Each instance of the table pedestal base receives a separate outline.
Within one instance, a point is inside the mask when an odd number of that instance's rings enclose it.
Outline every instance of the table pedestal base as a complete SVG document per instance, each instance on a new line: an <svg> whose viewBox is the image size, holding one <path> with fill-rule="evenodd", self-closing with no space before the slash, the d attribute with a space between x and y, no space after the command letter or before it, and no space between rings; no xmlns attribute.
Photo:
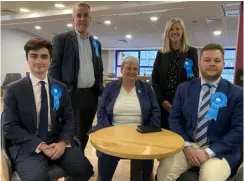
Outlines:
<svg viewBox="0 0 244 181"><path fill-rule="evenodd" d="M142 163L141 165L141 160L131 160L130 175L130 181L142 181L142 176L141 169Z"/></svg>

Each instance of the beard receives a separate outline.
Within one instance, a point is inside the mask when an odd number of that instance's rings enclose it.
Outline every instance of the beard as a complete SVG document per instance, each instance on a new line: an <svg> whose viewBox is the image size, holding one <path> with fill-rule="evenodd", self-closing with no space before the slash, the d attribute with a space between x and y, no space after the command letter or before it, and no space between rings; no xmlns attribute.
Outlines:
<svg viewBox="0 0 244 181"><path fill-rule="evenodd" d="M203 77L208 80L213 81L217 80L221 75L222 73L222 69L221 71L217 71L214 73L209 73L208 71L204 71L200 69L200 70L202 77Z"/></svg>

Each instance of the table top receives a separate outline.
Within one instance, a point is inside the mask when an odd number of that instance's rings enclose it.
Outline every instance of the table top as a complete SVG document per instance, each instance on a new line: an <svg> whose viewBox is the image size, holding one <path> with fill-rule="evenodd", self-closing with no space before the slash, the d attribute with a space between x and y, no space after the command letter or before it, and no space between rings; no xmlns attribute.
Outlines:
<svg viewBox="0 0 244 181"><path fill-rule="evenodd" d="M158 159L170 156L179 151L183 149L184 145L184 141L182 137L177 134L172 132L168 130L163 129L163 131L159 132L150 133L142 134L136 131L137 127L136 125L123 125L121 126L113 126L102 129L90 134L90 138L92 146L97 149L97 150L107 154L123 158L132 159Z"/></svg>

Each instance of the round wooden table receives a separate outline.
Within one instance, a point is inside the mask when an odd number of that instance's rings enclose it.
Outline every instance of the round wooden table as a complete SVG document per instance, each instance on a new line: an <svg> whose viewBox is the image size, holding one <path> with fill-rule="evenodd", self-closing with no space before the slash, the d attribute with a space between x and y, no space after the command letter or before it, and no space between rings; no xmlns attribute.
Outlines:
<svg viewBox="0 0 244 181"><path fill-rule="evenodd" d="M170 131L164 129L160 132L142 134L136 131L137 127L136 125L124 125L122 126L113 126L102 129L90 134L90 138L92 146L98 150L109 155L110 155L122 158L131 159L131 181L137 181L141 180L140 177L140 170L137 168L140 161L138 160L153 159L159 159L164 158L170 156L183 149L184 145L184 141L182 137L177 134Z"/></svg>

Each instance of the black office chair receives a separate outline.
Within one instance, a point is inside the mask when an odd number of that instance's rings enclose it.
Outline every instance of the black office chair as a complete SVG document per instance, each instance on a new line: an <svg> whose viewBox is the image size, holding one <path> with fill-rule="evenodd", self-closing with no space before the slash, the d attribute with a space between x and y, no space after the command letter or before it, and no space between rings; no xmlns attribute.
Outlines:
<svg viewBox="0 0 244 181"><path fill-rule="evenodd" d="M115 78L115 73L108 73L107 76L109 78Z"/></svg>
<svg viewBox="0 0 244 181"><path fill-rule="evenodd" d="M10 159L8 155L9 155L9 153L7 149L7 147L9 140L8 140L4 137L3 128L2 115L1 118L1 137L1 148L4 158L1 159L5 159L7 164L9 177L10 181L22 181L19 176L17 172L14 170ZM51 180L56 180L61 178L66 177L67 177L67 173L61 169L61 168L54 164L50 164L48 169ZM65 181L66 181L66 178L65 179Z"/></svg>
<svg viewBox="0 0 244 181"><path fill-rule="evenodd" d="M7 73L3 82L2 87L3 88L8 84L10 83L18 80L21 79L21 74L19 73Z"/></svg>

